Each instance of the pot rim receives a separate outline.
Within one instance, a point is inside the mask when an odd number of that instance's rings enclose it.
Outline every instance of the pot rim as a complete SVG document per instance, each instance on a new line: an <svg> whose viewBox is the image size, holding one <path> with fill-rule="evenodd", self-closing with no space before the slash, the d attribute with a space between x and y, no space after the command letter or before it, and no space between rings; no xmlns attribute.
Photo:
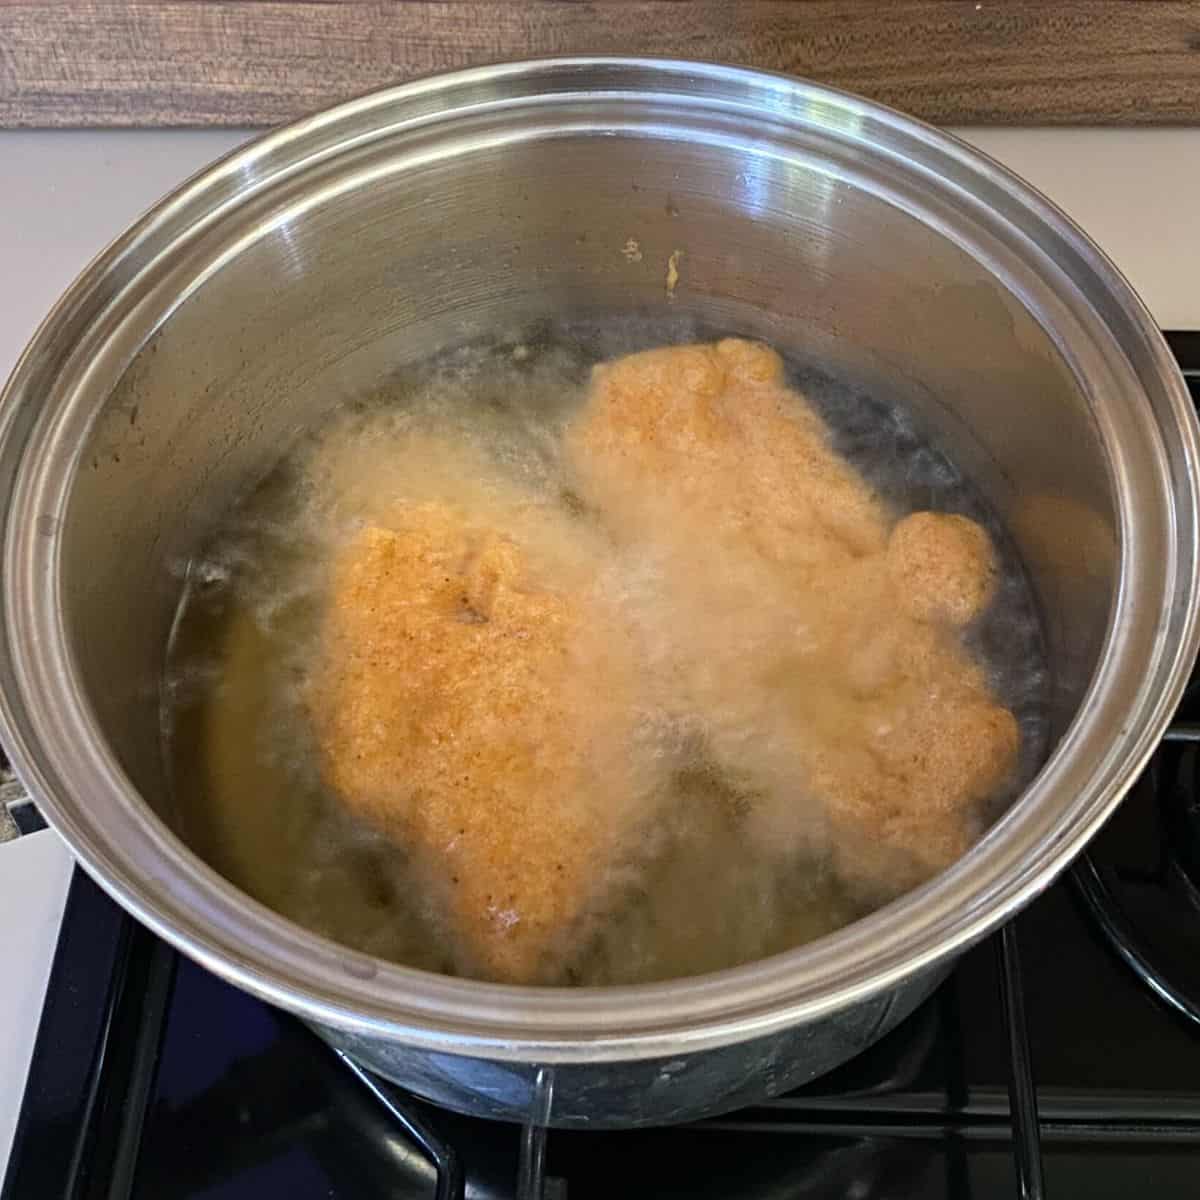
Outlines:
<svg viewBox="0 0 1200 1200"><path fill-rule="evenodd" d="M848 93L780 75L706 63L626 57L571 57L471 68L367 94L252 140L199 173L152 209L86 267L39 328L0 396L0 498L11 500L3 547L0 730L17 773L88 872L123 906L177 948L250 992L320 1023L431 1048L550 1063L654 1057L746 1040L838 1010L933 966L985 936L1053 881L1119 802L1156 746L1187 681L1199 642L1197 529L1200 524L1200 438L1187 390L1151 316L1112 264L1060 211L1005 169L950 135ZM608 988L550 989L479 983L406 968L340 947L254 902L192 854L144 804L103 742L72 665L57 600L55 539L40 522L69 491L69 481L39 473L38 453L51 437L37 410L85 383L82 363L63 364L55 346L73 346L105 314L127 302L142 266L176 249L202 221L218 220L254 190L412 120L447 122L482 103L551 103L598 88L609 95L686 98L699 91L710 104L743 114L768 107L775 122L843 121L904 146L930 169L955 172L942 184L1006 211L1085 339L1061 346L1085 381L1109 452L1121 531L1119 582L1102 659L1074 721L1040 773L1006 815L953 867L890 905L818 941L740 967L666 983ZM140 813L140 825L114 829L79 809L83 793L96 805ZM1154 538L1144 536L1149 523L1168 547L1161 598L1146 579ZM1162 492L1163 512L1134 493L1140 472ZM1121 435L1144 437L1140 459L1120 445Z"/></svg>

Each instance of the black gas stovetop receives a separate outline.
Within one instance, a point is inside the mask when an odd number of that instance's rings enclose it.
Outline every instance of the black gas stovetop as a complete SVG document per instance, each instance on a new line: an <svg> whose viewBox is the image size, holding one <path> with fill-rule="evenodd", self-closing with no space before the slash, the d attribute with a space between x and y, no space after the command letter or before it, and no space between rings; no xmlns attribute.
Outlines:
<svg viewBox="0 0 1200 1200"><path fill-rule="evenodd" d="M73 878L2 1200L362 1200L460 1196L558 1200L727 1197L960 1200L1024 1197L1192 1200L1200 1194L1200 688L1196 677L1165 744L1086 857L1010 926L967 954L945 985L898 1029L848 1065L787 1097L703 1123L627 1134L525 1130L445 1113L354 1072L300 1023L223 983L134 923L77 870ZM1181 334L1170 339L1200 403L1200 334Z"/></svg>

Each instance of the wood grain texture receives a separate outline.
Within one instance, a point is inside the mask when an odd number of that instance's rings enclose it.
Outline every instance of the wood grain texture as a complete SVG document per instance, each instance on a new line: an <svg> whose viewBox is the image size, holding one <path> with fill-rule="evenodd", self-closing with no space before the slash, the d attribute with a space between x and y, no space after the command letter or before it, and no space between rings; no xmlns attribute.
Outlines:
<svg viewBox="0 0 1200 1200"><path fill-rule="evenodd" d="M153 3L0 0L0 126L260 125L280 122L359 93L434 71L518 57L589 52L659 54L719 60L793 72L854 90L939 123L1200 123L1200 4L1157 0L1084 0L1059 4L1018 0L876 4L814 0L528 0L395 0L391 2L263 0L175 0Z"/></svg>

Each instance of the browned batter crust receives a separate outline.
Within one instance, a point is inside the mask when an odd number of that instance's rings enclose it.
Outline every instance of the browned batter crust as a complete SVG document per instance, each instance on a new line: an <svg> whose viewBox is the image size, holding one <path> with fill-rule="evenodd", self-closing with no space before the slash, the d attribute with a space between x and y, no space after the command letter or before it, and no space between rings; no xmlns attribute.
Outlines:
<svg viewBox="0 0 1200 1200"><path fill-rule="evenodd" d="M663 800L672 763L638 749L646 722L680 723L727 781L745 831L769 856L827 852L844 880L873 901L897 893L955 860L978 833L978 807L1012 771L1018 728L961 642L961 629L987 605L997 571L987 532L966 518L919 512L897 523L857 472L833 451L819 415L786 387L780 357L761 344L727 341L644 352L596 367L588 400L565 434L566 456L587 523L488 482L487 467L430 443L410 464L444 480L471 477L458 501L432 485L405 500L394 486L337 558L311 704L329 783L348 806L424 862L461 971L516 983L555 980L589 914L602 913L612 865L629 852ZM351 496L365 486L345 445L321 469Z"/></svg>
<svg viewBox="0 0 1200 1200"><path fill-rule="evenodd" d="M596 368L589 402L566 438L583 497L605 515L621 542L655 544L666 598L652 642L679 630L661 693L704 716L712 754L752 797L747 820L767 851L821 844L814 800L836 865L846 882L873 898L896 894L956 860L979 832L979 803L998 788L1015 763L1019 737L1015 718L994 700L983 673L963 647L957 631L984 610L995 589L996 565L987 531L963 516L918 512L896 523L859 474L831 448L824 422L785 383L779 355L759 344L730 339L711 345L651 350Z"/></svg>
<svg viewBox="0 0 1200 1200"><path fill-rule="evenodd" d="M595 897L601 880L596 865L612 855L630 820L623 812L638 790L628 758L635 712L630 657L609 617L577 592L567 595L534 578L522 547L446 504L426 503L409 509L396 529L368 527L349 545L336 564L324 642L323 668L311 696L330 783L353 810L426 861L435 899L448 921L459 970L501 980L532 981L554 973L554 956L564 936Z"/></svg>
<svg viewBox="0 0 1200 1200"><path fill-rule="evenodd" d="M918 511L901 520L890 533L887 556L888 568L896 595L908 613L918 621L941 622L964 627L988 605L996 588L997 570L989 535L980 525L961 515Z"/></svg>

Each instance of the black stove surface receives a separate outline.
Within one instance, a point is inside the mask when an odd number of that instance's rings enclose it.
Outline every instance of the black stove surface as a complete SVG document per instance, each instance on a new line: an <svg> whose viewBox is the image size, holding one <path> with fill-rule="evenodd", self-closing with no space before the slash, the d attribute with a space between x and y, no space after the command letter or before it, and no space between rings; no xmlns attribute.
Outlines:
<svg viewBox="0 0 1200 1200"><path fill-rule="evenodd" d="M936 995L883 1041L841 1069L786 1097L701 1124L627 1133L548 1132L545 1138L545 1199L728 1197L987 1200L1043 1194L1052 1197L1200 1196L1200 1027L1188 1015L1193 996L1200 1005L1200 683L1193 684L1170 737L1078 868L1032 904L1008 929L968 953ZM461 1172L467 1197L515 1196L523 1146L543 1149L540 1134L445 1113L386 1088L385 1103L302 1024L227 985L137 926L77 870L71 889L2 1200L263 1200L389 1200L454 1195ZM1172 335L1172 344L1200 401L1200 335ZM1032 1080L1038 1119L1021 1088Z"/></svg>

